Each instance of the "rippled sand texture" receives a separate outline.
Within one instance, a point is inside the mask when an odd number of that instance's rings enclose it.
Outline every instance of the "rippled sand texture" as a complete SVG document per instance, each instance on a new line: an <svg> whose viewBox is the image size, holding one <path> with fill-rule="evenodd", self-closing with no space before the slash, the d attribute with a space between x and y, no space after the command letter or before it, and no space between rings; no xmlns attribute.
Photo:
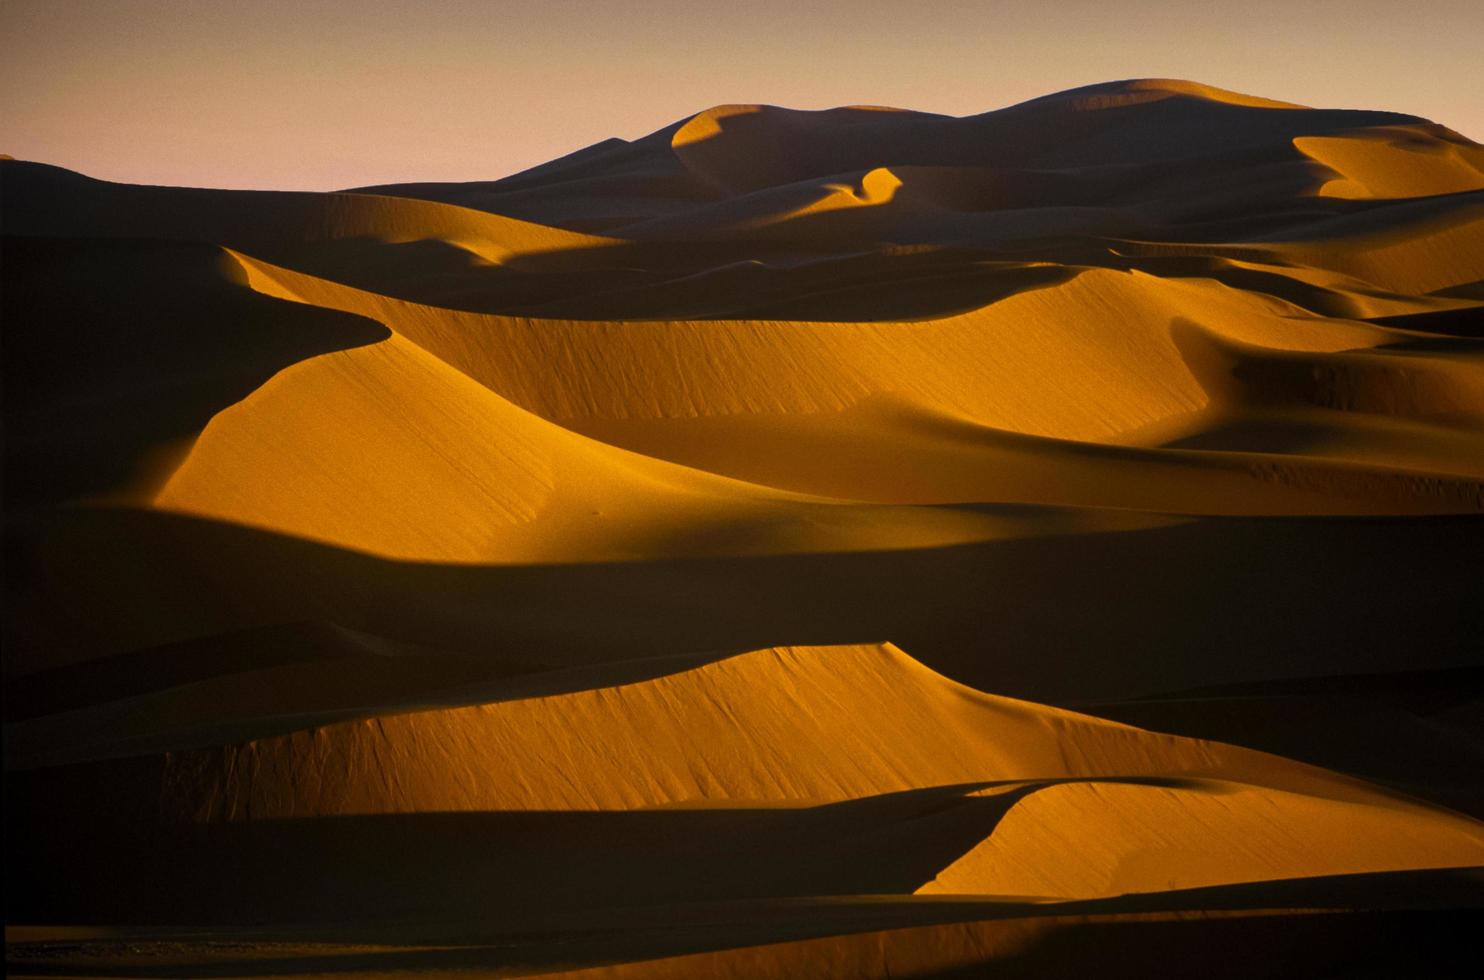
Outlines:
<svg viewBox="0 0 1484 980"><path fill-rule="evenodd" d="M715 107L634 142L613 139L499 182L281 194L109 184L40 163L0 160L3 252L7 967L14 975L191 976L450 974L634 977L1399 975L1415 968L1418 943L1446 951L1484 901L1484 148L1438 124L1394 113L1308 109L1174 80L1095 85L965 119L880 108ZM1435 953L1432 975L1468 975L1469 961Z"/></svg>

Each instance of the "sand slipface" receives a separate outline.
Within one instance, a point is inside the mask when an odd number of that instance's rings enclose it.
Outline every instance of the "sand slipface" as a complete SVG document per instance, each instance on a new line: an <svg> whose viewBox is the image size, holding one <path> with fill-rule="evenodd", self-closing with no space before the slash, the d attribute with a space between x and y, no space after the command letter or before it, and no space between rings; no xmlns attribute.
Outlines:
<svg viewBox="0 0 1484 980"><path fill-rule="evenodd" d="M5 409L7 969L17 975L296 975L406 972L600 976L1211 975L1210 948L1231 948L1219 975L1403 973L1418 942L1440 949L1484 904L1484 616L1476 570L1484 534L1484 149L1440 124L1394 113L1311 109L1182 81L1151 79L1094 85L963 119L877 107L715 106L635 141L611 140L504 180L295 194L114 185L39 163L0 160ZM1440 957L1433 973L1467 976L1469 963Z"/></svg>

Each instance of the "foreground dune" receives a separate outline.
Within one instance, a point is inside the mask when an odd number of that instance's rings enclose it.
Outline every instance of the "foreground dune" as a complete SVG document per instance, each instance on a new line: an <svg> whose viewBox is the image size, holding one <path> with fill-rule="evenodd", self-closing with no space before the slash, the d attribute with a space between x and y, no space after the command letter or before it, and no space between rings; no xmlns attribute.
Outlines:
<svg viewBox="0 0 1484 980"><path fill-rule="evenodd" d="M1484 864L1484 830L1477 822L1349 778L1241 748L1162 735L1049 708L980 694L932 673L892 646L759 650L699 666L645 662L539 675L484 687L501 700L475 706L378 715L223 747L27 773L17 781L41 813L67 813L96 786L110 785L118 827L93 819L99 834L145 832L130 820L161 821L177 833L205 830L207 855L246 831L286 859L312 842L315 822L381 821L411 829L422 815L487 827L477 847L481 860L501 864L505 901L583 907L619 882L630 898L650 901L855 893L1006 895L1069 899L1336 874ZM436 849L378 887L400 893L395 904L421 915L451 914L428 872L443 860ZM131 897L136 917L154 906L172 915L241 917L240 897L183 910L171 885L160 898ZM374 904L373 895L339 896L343 874L328 868L324 882L301 884L299 902ZM149 712L156 726L198 703L200 690L174 689ZM71 730L87 726L96 710L73 713ZM402 858L427 845L403 838ZM68 735L27 739L45 749ZM713 870L693 879L685 869L698 863ZM649 868L637 881L626 869ZM157 732L156 748L174 746Z"/></svg>
<svg viewBox="0 0 1484 980"><path fill-rule="evenodd" d="M1226 943L1228 974L1387 972L1484 904L1484 612L1476 575L1484 522L1484 149L1438 123L1393 113L1312 109L1170 79L1092 85L965 119L879 108L713 107L635 141L610 140L502 181L302 194L115 185L38 163L0 160L5 409L7 966L16 975L566 974L584 976L1149 975Z"/></svg>

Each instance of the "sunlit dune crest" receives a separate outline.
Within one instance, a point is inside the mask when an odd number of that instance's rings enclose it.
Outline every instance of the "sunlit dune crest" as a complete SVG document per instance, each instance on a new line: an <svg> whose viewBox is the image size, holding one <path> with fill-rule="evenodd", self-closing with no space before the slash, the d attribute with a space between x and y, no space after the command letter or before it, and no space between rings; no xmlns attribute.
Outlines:
<svg viewBox="0 0 1484 980"><path fill-rule="evenodd" d="M1302 152L1335 171L1338 177L1325 183L1318 192L1321 196L1392 199L1484 190L1484 148L1432 126L1379 128L1347 137L1296 137L1295 146Z"/></svg>
<svg viewBox="0 0 1484 980"><path fill-rule="evenodd" d="M503 180L287 194L113 184L37 162L0 161L5 362L7 967L18 974L369 975L414 971L592 976L1071 975L1113 968L1188 976L1219 945L1239 974L1281 962L1317 976L1398 963L1484 902L1484 603L1484 149L1438 123L1396 113L1309 108L1166 78L1096 84L964 118L886 107L713 106L636 140L611 139Z"/></svg>

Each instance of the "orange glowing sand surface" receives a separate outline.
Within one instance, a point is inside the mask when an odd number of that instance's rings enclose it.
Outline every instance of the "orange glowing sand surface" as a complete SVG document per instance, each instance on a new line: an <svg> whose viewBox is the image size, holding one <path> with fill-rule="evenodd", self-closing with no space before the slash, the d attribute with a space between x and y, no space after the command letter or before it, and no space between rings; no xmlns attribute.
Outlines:
<svg viewBox="0 0 1484 980"><path fill-rule="evenodd" d="M636 141L610 140L503 180L284 194L111 184L37 162L2 160L7 971L16 976L566 976L599 977L1404 975L1432 948L1429 975L1469 975L1468 955L1446 953L1484 905L1484 147L1438 124L1394 113L1311 109L1174 80L1097 85L966 118L873 108L715 107Z"/></svg>

